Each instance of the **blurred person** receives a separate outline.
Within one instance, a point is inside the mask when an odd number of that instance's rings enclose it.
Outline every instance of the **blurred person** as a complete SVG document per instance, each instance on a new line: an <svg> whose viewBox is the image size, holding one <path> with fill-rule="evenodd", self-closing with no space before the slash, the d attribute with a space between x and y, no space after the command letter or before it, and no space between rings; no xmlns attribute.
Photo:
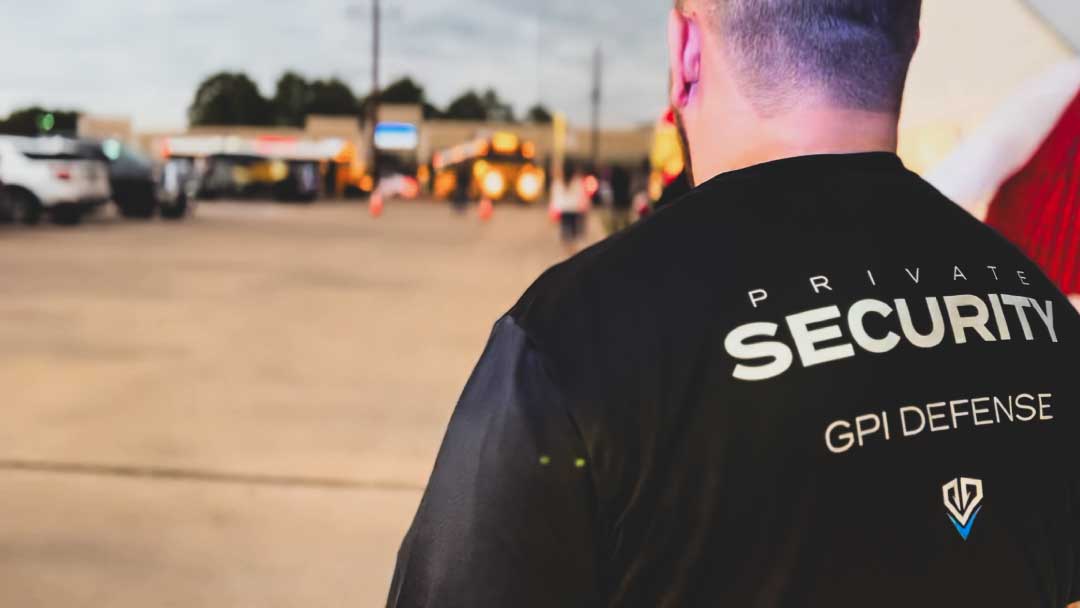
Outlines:
<svg viewBox="0 0 1080 608"><path fill-rule="evenodd" d="M611 169L610 176L611 201L610 212L610 222L609 229L611 233L619 232L628 227L632 223L631 210L633 198L632 191L632 178L629 171L625 167L615 164Z"/></svg>
<svg viewBox="0 0 1080 608"><path fill-rule="evenodd" d="M671 95L686 129L697 189L649 218L546 272L499 321L455 410L422 502L400 551L389 606L909 607L916 606L1065 606L1080 599L1080 478L1074 446L1080 427L1080 317L1032 262L913 173L895 155L898 116L906 73L917 42L920 3L912 0L685 0L670 15Z"/></svg>
<svg viewBox="0 0 1080 608"><path fill-rule="evenodd" d="M591 206L596 207L607 205L611 201L610 176L610 169L605 166L597 166L590 164L585 167L586 192Z"/></svg>
<svg viewBox="0 0 1080 608"><path fill-rule="evenodd" d="M589 204L589 199L585 184L586 175L582 165L567 160L560 172L553 177L550 196L552 210L558 214L561 240L568 255L576 253L579 242L584 234L586 214Z"/></svg>
<svg viewBox="0 0 1080 608"><path fill-rule="evenodd" d="M635 193L632 204L636 218L640 220L649 215L652 210L652 199L650 193L650 187L652 167L650 159L647 156L643 161L638 171L635 173L635 177L633 189Z"/></svg>
<svg viewBox="0 0 1080 608"><path fill-rule="evenodd" d="M473 167L471 163L459 163L455 175L455 188L451 200L452 209L459 214L464 214L467 209L470 202Z"/></svg>
<svg viewBox="0 0 1080 608"><path fill-rule="evenodd" d="M601 224L605 234L610 236L613 217L612 213L614 196L611 181L613 167L606 165L601 165L598 169L588 172L595 179L593 183L596 189L590 199L592 208L602 208Z"/></svg>
<svg viewBox="0 0 1080 608"><path fill-rule="evenodd" d="M612 177L613 168L609 166L603 166L598 170L590 173L596 178L596 190L592 198L593 206L602 205L607 208L612 207L614 194L611 181Z"/></svg>

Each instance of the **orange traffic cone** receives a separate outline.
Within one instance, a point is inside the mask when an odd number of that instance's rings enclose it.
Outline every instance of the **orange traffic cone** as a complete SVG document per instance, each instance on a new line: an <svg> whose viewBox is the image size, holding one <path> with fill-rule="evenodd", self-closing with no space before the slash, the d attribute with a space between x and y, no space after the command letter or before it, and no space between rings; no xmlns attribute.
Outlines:
<svg viewBox="0 0 1080 608"><path fill-rule="evenodd" d="M369 203L369 213L373 218L377 218L381 216L383 211L384 203L382 193L375 191L377 192L372 193Z"/></svg>
<svg viewBox="0 0 1080 608"><path fill-rule="evenodd" d="M492 201L486 197L479 202L479 216L482 221L487 221L491 219L493 215L494 209Z"/></svg>

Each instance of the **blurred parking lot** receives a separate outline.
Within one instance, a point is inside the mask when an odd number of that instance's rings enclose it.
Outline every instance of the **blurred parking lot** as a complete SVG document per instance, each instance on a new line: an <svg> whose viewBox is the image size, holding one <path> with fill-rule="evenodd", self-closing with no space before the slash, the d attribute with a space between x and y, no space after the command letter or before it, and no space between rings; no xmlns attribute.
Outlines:
<svg viewBox="0 0 1080 608"><path fill-rule="evenodd" d="M561 250L541 209L501 205L487 224L428 202L390 203L381 219L372 219L362 204L328 203L312 206L220 202L203 204L186 223L130 222L109 216L89 218L80 228L0 229L0 374L6 423L0 426L0 604L7 606L376 606L384 603L396 547L415 510L453 404L485 342L491 324L544 268L558 260Z"/></svg>

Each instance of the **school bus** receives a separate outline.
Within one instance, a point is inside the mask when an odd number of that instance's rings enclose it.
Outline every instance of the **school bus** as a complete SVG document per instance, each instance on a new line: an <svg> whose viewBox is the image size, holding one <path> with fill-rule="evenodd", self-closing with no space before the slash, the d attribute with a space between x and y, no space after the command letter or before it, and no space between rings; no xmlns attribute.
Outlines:
<svg viewBox="0 0 1080 608"><path fill-rule="evenodd" d="M458 176L468 174L470 182L465 187L469 199L487 198L493 202L511 200L532 203L540 199L544 192L545 172L535 161L536 151L534 143L520 138L515 134L508 132L498 132L488 137L480 137L436 153L432 158L433 177L432 192L437 199L451 199L458 190Z"/></svg>

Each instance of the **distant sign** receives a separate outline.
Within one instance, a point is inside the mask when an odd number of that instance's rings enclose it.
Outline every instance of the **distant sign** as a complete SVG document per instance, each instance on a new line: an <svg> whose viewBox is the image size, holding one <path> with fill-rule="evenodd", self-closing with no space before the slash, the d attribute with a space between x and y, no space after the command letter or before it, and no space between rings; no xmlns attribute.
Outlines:
<svg viewBox="0 0 1080 608"><path fill-rule="evenodd" d="M400 122L380 122L375 129L375 146L382 150L415 150L419 143L418 128L413 124Z"/></svg>

